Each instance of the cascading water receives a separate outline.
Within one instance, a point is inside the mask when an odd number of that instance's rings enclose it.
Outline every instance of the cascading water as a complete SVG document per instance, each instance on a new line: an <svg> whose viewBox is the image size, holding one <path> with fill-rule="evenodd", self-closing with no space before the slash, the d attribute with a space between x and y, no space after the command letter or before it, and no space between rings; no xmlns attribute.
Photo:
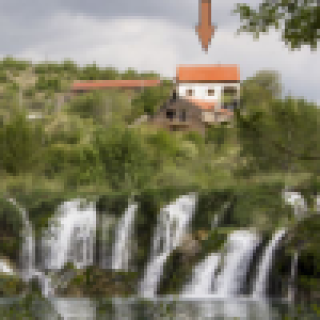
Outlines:
<svg viewBox="0 0 320 320"><path fill-rule="evenodd" d="M39 282L41 289L42 294L46 297L52 296L54 293L54 288L52 284L52 279L44 273L38 270L35 270L33 274L33 278L37 278Z"/></svg>
<svg viewBox="0 0 320 320"><path fill-rule="evenodd" d="M21 251L21 260L22 270L21 274L23 279L27 281L31 279L34 273L35 269L35 243L32 226L29 220L27 212L24 208L20 207L17 202L13 199L8 199L8 201L12 203L19 211L21 215L23 224L23 228L22 233L23 241Z"/></svg>
<svg viewBox="0 0 320 320"><path fill-rule="evenodd" d="M115 234L115 240L112 255L112 269L117 270L128 270L129 266L132 238L133 224L137 208L137 204L130 204L126 211L119 221Z"/></svg>
<svg viewBox="0 0 320 320"><path fill-rule="evenodd" d="M150 262L149 262L145 271L144 276L140 285L140 294L147 296L152 296L156 294L157 286L161 277L164 264L171 253L181 242L187 230L190 221L195 210L196 196L193 192L192 194L179 197L175 202L162 209L159 215L159 220L157 224L154 237Z"/></svg>
<svg viewBox="0 0 320 320"><path fill-rule="evenodd" d="M184 295L194 295L198 296L210 294L211 293L212 283L216 271L219 265L220 259L220 255L216 253L212 253L196 266L194 270L194 274L192 279L190 283L186 286L182 293Z"/></svg>
<svg viewBox="0 0 320 320"><path fill-rule="evenodd" d="M299 254L296 250L296 252L294 252L292 260L290 276L288 290L288 300L290 301L294 301L295 297L295 286L294 284L297 273L298 267L298 262Z"/></svg>
<svg viewBox="0 0 320 320"><path fill-rule="evenodd" d="M231 233L228 238L226 246L226 253L223 259L223 267L222 271L218 276L216 280L216 287L214 293L220 296L228 296L237 294L241 288L243 281L256 248L260 241L259 237L254 233L244 230L238 230Z"/></svg>
<svg viewBox="0 0 320 320"><path fill-rule="evenodd" d="M46 269L53 270L60 270L68 262L73 263L75 267L82 268L93 264L94 260L95 237L96 227L96 213L95 204L91 202L89 203L83 204L81 199L76 199L71 201L65 202L58 208L57 213L53 218L49 227L49 229L42 240L42 255L44 258L44 265Z"/></svg>
<svg viewBox="0 0 320 320"><path fill-rule="evenodd" d="M116 224L116 220L114 216L104 214L98 216L99 221L98 223L100 231L100 245L98 249L99 251L99 266L103 269L110 269L112 264L112 252L110 252L112 248L111 241L113 240L112 233L113 229L114 231Z"/></svg>
<svg viewBox="0 0 320 320"><path fill-rule="evenodd" d="M301 194L297 192L285 191L283 193L283 197L285 202L293 207L294 211L294 216L298 219L304 218L303 217L308 209L305 201Z"/></svg>
<svg viewBox="0 0 320 320"><path fill-rule="evenodd" d="M23 223L23 227L22 234L24 240L22 244L21 253L21 258L22 270L21 275L24 280L28 281L32 278L37 278L41 287L42 293L46 296L52 293L51 279L42 272L35 268L35 241L33 233L33 229L30 221L29 220L27 211L23 208L13 199L8 199L8 201L15 205L19 211L21 215Z"/></svg>
<svg viewBox="0 0 320 320"><path fill-rule="evenodd" d="M0 260L0 273L15 274L14 270L13 270L9 264L5 261Z"/></svg>
<svg viewBox="0 0 320 320"><path fill-rule="evenodd" d="M263 256L260 263L259 262L258 274L255 283L253 293L254 296L258 296L265 295L267 287L268 280L274 257L274 253L279 243L283 237L285 235L286 231L285 229L280 229L274 234L273 238L270 243L267 247Z"/></svg>

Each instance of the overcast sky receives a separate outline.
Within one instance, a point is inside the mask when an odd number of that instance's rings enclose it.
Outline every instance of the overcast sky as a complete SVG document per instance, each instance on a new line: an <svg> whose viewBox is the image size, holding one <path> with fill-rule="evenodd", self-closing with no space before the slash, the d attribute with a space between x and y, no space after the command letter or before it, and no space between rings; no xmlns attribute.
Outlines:
<svg viewBox="0 0 320 320"><path fill-rule="evenodd" d="M284 43L280 41L281 35L274 31L260 37L258 42L251 35L243 33L237 37L236 32L240 25L239 15L232 15L231 12L237 1L229 0L212 0L212 21L217 28L207 55L203 50L194 29L198 21L198 12L199 0L50 0L0 0L0 55L4 56L8 54L35 61L53 60L58 61L69 58L81 64L95 62L102 66L111 65L122 71L130 67L143 71L153 70L167 77L174 77L177 64L206 64L211 63L236 64L240 66L241 81L263 69L277 70L281 73L284 92L316 102L320 105L320 49L313 53L307 46L298 51L290 52ZM238 0L257 6L260 0Z"/></svg>

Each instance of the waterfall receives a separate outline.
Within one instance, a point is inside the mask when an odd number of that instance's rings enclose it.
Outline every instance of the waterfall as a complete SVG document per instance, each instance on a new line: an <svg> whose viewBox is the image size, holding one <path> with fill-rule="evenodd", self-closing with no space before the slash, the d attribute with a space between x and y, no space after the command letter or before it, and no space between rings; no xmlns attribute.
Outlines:
<svg viewBox="0 0 320 320"><path fill-rule="evenodd" d="M170 204L161 210L155 232L151 255L151 259L146 268L139 290L142 295L152 296L156 294L158 284L162 274L163 267L167 259L173 251L181 242L187 230L190 221L194 212L196 200L196 196L193 192L192 194L179 197L175 202Z"/></svg>
<svg viewBox="0 0 320 320"><path fill-rule="evenodd" d="M91 202L84 205L80 199L75 199L75 200L64 202L58 209L51 222L47 231L42 240L42 253L44 257L44 264L46 269L60 270L68 262L73 263L75 267L80 268L88 266L93 264L94 260L95 235L96 227L96 211L94 203Z"/></svg>
<svg viewBox="0 0 320 320"><path fill-rule="evenodd" d="M52 281L51 277L47 276L45 273L38 270L35 270L33 274L33 278L37 278L41 287L41 293L46 297L52 296L54 293L54 288L52 284Z"/></svg>
<svg viewBox="0 0 320 320"><path fill-rule="evenodd" d="M261 260L259 264L258 270L258 274L255 283L253 293L254 296L260 296L265 294L266 292L268 280L273 261L274 255L274 253L278 245L278 244L283 237L285 235L286 231L285 229L280 229L274 234L273 238L270 243L267 247Z"/></svg>
<svg viewBox="0 0 320 320"><path fill-rule="evenodd" d="M111 267L112 261L112 257L110 258L111 254L110 251L110 247L112 247L110 244L111 234L116 224L116 220L114 216L104 214L98 216L99 220L99 227L101 232L100 234L100 238L101 242L99 250L99 264L102 269L110 269Z"/></svg>
<svg viewBox="0 0 320 320"><path fill-rule="evenodd" d="M137 212L137 204L131 204L127 209L124 214L121 218L117 226L115 234L115 239L114 246L112 252L112 269L117 270L128 270L129 266L129 262L131 249L133 226L136 210Z"/></svg>
<svg viewBox="0 0 320 320"><path fill-rule="evenodd" d="M217 253L211 253L202 261L196 266L193 272L193 277L189 283L184 287L182 294L185 295L193 295L197 296L206 295L210 294L212 289L212 284L221 259L221 255ZM217 228L224 216L226 212L230 207L232 201L228 201L230 202L225 203L221 209L220 212L215 214L211 222L211 231Z"/></svg>
<svg viewBox="0 0 320 320"><path fill-rule="evenodd" d="M295 251L292 260L290 276L288 288L288 300L290 301L294 301L295 297L295 286L294 284L297 273L298 265L299 252Z"/></svg>
<svg viewBox="0 0 320 320"><path fill-rule="evenodd" d="M216 271L219 265L220 259L220 255L216 253L212 253L197 265L194 270L194 274L191 282L187 285L183 291L182 295L194 295L198 296L210 294L211 293L212 283Z"/></svg>
<svg viewBox="0 0 320 320"><path fill-rule="evenodd" d="M285 191L283 193L283 197L285 202L293 207L294 211L294 215L297 219L301 219L306 213L308 209L305 201L301 194L297 192Z"/></svg>
<svg viewBox="0 0 320 320"><path fill-rule="evenodd" d="M223 259L223 267L222 272L217 276L216 283L215 293L220 296L225 296L234 295L238 293L248 270L248 267L254 254L255 250L259 243L259 237L254 233L244 230L238 230L231 233L228 238L226 246L226 253Z"/></svg>
<svg viewBox="0 0 320 320"><path fill-rule="evenodd" d="M0 260L0 273L15 274L14 270L11 267L6 261Z"/></svg>
<svg viewBox="0 0 320 320"><path fill-rule="evenodd" d="M22 270L21 275L24 280L28 281L32 278L37 278L41 287L41 290L44 295L47 296L52 293L51 279L42 272L35 268L35 242L32 225L28 217L28 213L24 208L20 207L14 199L8 199L8 201L15 205L19 211L21 215L23 223L23 228L22 232L23 240L21 251L21 264Z"/></svg>
<svg viewBox="0 0 320 320"><path fill-rule="evenodd" d="M19 206L15 199L8 199L8 201L12 203L19 211L21 215L22 219L23 227L22 233L23 241L21 251L21 264L22 270L21 274L23 279L27 281L31 279L34 273L35 269L35 239L34 239L32 226L29 220L27 212L25 209Z"/></svg>

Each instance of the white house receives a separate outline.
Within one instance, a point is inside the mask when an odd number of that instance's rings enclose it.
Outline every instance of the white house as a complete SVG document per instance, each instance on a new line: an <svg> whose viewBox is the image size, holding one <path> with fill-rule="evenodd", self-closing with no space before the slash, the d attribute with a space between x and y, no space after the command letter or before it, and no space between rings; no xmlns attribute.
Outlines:
<svg viewBox="0 0 320 320"><path fill-rule="evenodd" d="M206 119L213 119L207 122L213 122L218 121L218 116L223 120L227 114L232 113L233 109L238 106L240 99L240 76L239 67L236 65L231 65L212 64L208 65L178 65L176 72L176 92L179 97L188 99L198 104L202 110Z"/></svg>

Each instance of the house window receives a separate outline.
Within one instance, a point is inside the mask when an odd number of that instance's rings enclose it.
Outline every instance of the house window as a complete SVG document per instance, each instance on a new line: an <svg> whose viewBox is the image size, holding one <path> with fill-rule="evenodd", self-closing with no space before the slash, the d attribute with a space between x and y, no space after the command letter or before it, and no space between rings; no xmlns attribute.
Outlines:
<svg viewBox="0 0 320 320"><path fill-rule="evenodd" d="M215 94L215 90L213 89L208 89L208 96L214 96Z"/></svg>
<svg viewBox="0 0 320 320"><path fill-rule="evenodd" d="M193 90L191 89L187 89L186 91L186 95L189 96L193 96Z"/></svg>
<svg viewBox="0 0 320 320"><path fill-rule="evenodd" d="M229 86L227 86L223 88L224 95L225 94L235 96L237 93L237 88Z"/></svg>
<svg viewBox="0 0 320 320"><path fill-rule="evenodd" d="M170 110L170 109L166 111L166 118L172 120L175 118L176 114L175 110Z"/></svg>
<svg viewBox="0 0 320 320"><path fill-rule="evenodd" d="M186 120L186 110L181 110L180 115L180 121L185 122Z"/></svg>

